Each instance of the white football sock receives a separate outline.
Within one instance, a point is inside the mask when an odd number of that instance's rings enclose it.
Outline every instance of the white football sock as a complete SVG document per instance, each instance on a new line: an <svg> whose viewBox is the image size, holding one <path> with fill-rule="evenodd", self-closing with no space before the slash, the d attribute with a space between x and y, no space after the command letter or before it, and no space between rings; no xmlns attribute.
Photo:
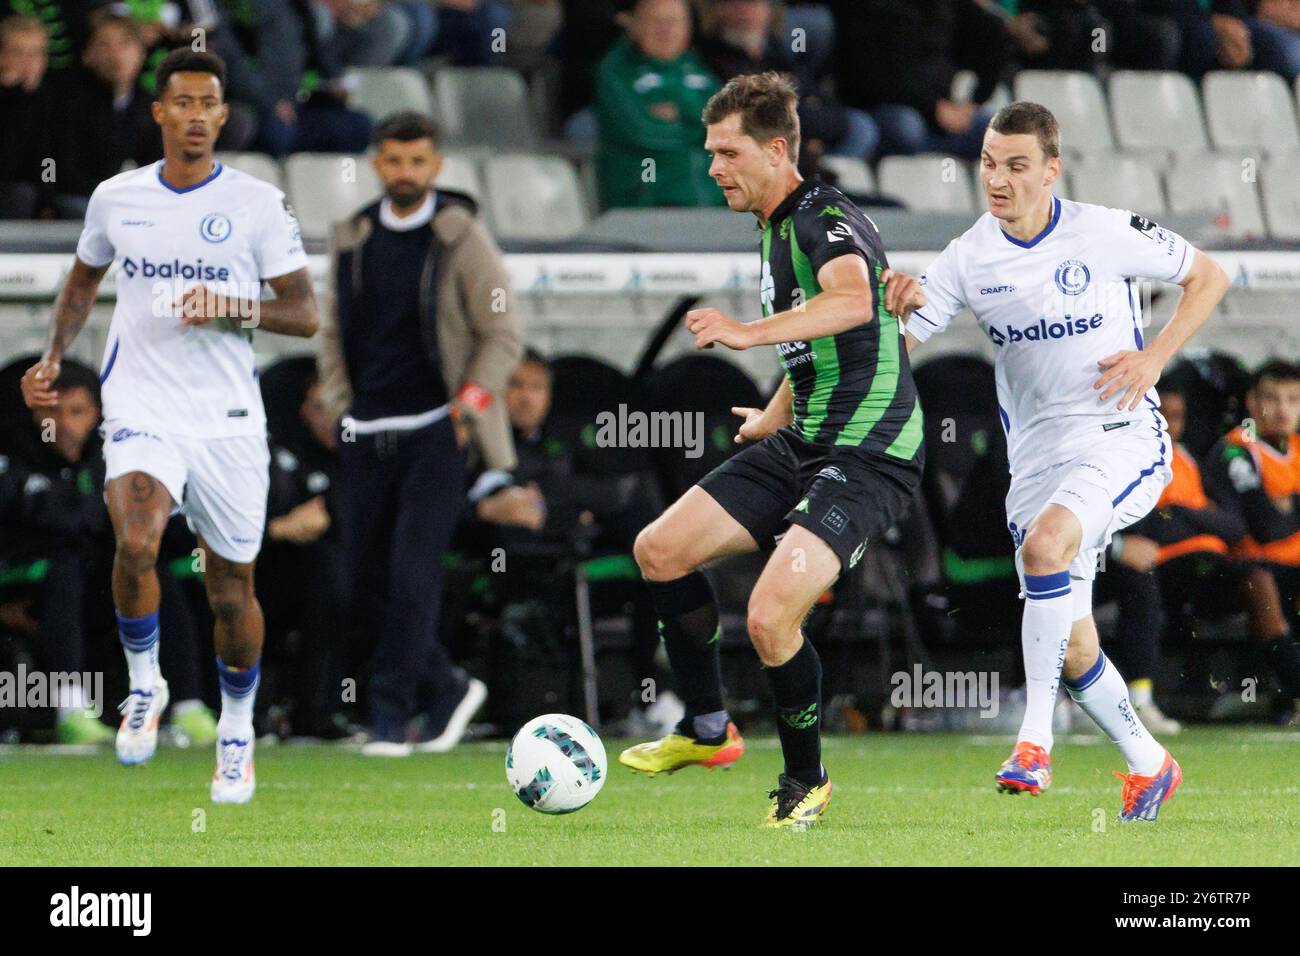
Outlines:
<svg viewBox="0 0 1300 956"><path fill-rule="evenodd" d="M1060 676L1070 636L1074 608L1068 570L1056 574L1024 576L1026 597L1022 623L1022 649L1026 682L1026 700L1024 716L1017 740L1033 743L1050 752L1053 742L1052 722Z"/></svg>
<svg viewBox="0 0 1300 956"><path fill-rule="evenodd" d="M137 651L123 648L128 665L130 689L135 690L152 691L161 675L158 661L159 639L155 639L147 650Z"/></svg>
<svg viewBox="0 0 1300 956"><path fill-rule="evenodd" d="M1066 679L1065 686L1070 695L1120 749L1124 756L1130 772L1149 776L1157 773L1163 762L1165 750L1146 729L1131 704L1125 682L1113 664L1099 650L1097 661L1089 671L1074 680Z"/></svg>

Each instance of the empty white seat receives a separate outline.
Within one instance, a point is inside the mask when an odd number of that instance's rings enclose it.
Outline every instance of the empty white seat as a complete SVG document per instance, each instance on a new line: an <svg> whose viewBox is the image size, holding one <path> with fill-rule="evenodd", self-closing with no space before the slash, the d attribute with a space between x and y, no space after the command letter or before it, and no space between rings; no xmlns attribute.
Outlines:
<svg viewBox="0 0 1300 956"><path fill-rule="evenodd" d="M519 72L503 67L479 67L469 68L447 67L436 74L435 91L444 131L451 141L510 149L529 149L537 143L537 137L526 85Z"/></svg>
<svg viewBox="0 0 1300 956"><path fill-rule="evenodd" d="M1196 88L1189 76L1180 73L1153 71L1116 71L1109 79L1109 99L1118 142L1124 149L1140 151L1149 150L1198 151L1206 149L1208 144Z"/></svg>
<svg viewBox="0 0 1300 956"><path fill-rule="evenodd" d="M902 201L910 209L921 211L944 212L969 212L978 209L972 192L968 164L955 157L938 154L921 154L913 156L889 156L882 159L878 165L877 173L880 192Z"/></svg>
<svg viewBox="0 0 1300 956"><path fill-rule="evenodd" d="M366 155L318 153L294 153L285 162L287 191L296 211L304 237L310 239L328 238L331 224L347 218L381 196L382 187Z"/></svg>
<svg viewBox="0 0 1300 956"><path fill-rule="evenodd" d="M223 152L216 153L215 158L224 165L248 174L283 189L283 173L278 162L266 154L255 152Z"/></svg>
<svg viewBox="0 0 1300 956"><path fill-rule="evenodd" d="M971 101L978 83L978 75L972 70L959 70L954 75L950 90L950 98L955 102L967 102ZM1005 84L998 83L986 102L980 105L992 112L996 111L1011 102L1011 96Z"/></svg>
<svg viewBox="0 0 1300 956"><path fill-rule="evenodd" d="M1169 210L1176 214L1213 213L1220 229L1231 238L1261 238L1265 231L1259 198L1253 178L1244 176L1240 157L1205 154L1180 157L1166 177Z"/></svg>
<svg viewBox="0 0 1300 956"><path fill-rule="evenodd" d="M1028 70L1018 73L1015 79L1016 99L1041 103L1055 115L1060 126L1063 149L1081 153L1112 150L1114 145L1107 108L1100 85L1093 75L1084 72Z"/></svg>
<svg viewBox="0 0 1300 956"><path fill-rule="evenodd" d="M443 155L443 164L434 186L443 187L465 193L481 202L484 190L477 165L473 159L466 155L454 152Z"/></svg>
<svg viewBox="0 0 1300 956"><path fill-rule="evenodd" d="M1265 217L1270 235L1276 239L1300 241L1300 157L1300 152L1273 156L1266 160L1261 171L1260 184Z"/></svg>
<svg viewBox="0 0 1300 956"><path fill-rule="evenodd" d="M1075 200L1122 209L1128 209L1146 216L1164 215L1166 204L1158 170L1138 157L1121 154L1098 154L1085 161L1075 162L1069 167Z"/></svg>
<svg viewBox="0 0 1300 956"><path fill-rule="evenodd" d="M494 233L504 239L546 240L566 237L581 229L588 221L577 176L572 165L562 157L521 154L504 154L487 159L484 170L489 211Z"/></svg>
<svg viewBox="0 0 1300 956"><path fill-rule="evenodd" d="M370 115L373 119L378 120L394 112L405 110L413 110L426 115L431 115L434 109L433 95L423 74L414 68L404 67L371 67L348 70L347 78L357 84L349 97L349 105Z"/></svg>
<svg viewBox="0 0 1300 956"><path fill-rule="evenodd" d="M1300 149L1300 135L1290 94L1283 79L1274 72L1255 72L1215 71L1207 74L1203 81L1204 104L1209 132L1216 148L1260 151L1268 153L1283 153Z"/></svg>
<svg viewBox="0 0 1300 956"><path fill-rule="evenodd" d="M870 169L863 160L851 157L830 155L824 155L821 160L823 166L838 178L838 188L847 193L858 194L869 194L875 190Z"/></svg>

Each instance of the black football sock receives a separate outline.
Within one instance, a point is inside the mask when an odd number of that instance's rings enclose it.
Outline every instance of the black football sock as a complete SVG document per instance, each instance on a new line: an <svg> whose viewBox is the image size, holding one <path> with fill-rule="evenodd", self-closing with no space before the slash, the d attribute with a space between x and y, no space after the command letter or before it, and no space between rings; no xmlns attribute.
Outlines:
<svg viewBox="0 0 1300 956"><path fill-rule="evenodd" d="M658 619L659 632L667 653L674 678L686 708L686 714L679 727L685 735L709 742L719 742L725 738L727 715L723 704L720 672L718 614L711 589L704 575L697 571L680 578L665 582L647 581Z"/></svg>
<svg viewBox="0 0 1300 956"><path fill-rule="evenodd" d="M810 788L820 784L823 777L821 759L820 718L822 670L819 657L806 637L797 653L782 665L765 668L771 687L776 710L778 731L785 762L785 774Z"/></svg>

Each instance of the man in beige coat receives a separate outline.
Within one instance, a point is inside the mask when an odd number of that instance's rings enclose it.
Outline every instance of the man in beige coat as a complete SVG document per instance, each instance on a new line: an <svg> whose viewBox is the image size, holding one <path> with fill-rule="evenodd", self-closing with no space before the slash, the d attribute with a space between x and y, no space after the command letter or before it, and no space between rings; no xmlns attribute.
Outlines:
<svg viewBox="0 0 1300 956"><path fill-rule="evenodd" d="M453 666L437 635L443 583L441 564L463 501L467 457L476 456L485 468L510 470L516 459L503 399L504 387L522 352L522 331L501 254L479 219L471 197L432 187L442 163L435 126L422 114L401 111L376 125L374 167L384 186L385 197L335 227L331 248L330 287L319 361L324 394L332 412L340 416L340 523L351 566L348 585L354 623L374 645L366 697L372 735L362 752L379 756L404 756L416 750L446 751L456 744L487 695L485 686Z"/></svg>

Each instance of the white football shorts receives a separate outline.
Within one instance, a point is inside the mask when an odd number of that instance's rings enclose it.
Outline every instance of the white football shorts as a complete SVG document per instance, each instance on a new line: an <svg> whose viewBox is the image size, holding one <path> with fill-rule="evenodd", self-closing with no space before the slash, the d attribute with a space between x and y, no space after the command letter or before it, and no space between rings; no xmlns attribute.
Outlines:
<svg viewBox="0 0 1300 956"><path fill-rule="evenodd" d="M259 552L264 533L269 482L269 448L265 436L251 435L215 438L201 438L165 432L149 424L116 420L106 421L101 427L106 465L106 481L134 471L144 472L164 484L176 505L172 513L184 512L189 528L198 535L221 557L236 563L252 563Z"/></svg>

